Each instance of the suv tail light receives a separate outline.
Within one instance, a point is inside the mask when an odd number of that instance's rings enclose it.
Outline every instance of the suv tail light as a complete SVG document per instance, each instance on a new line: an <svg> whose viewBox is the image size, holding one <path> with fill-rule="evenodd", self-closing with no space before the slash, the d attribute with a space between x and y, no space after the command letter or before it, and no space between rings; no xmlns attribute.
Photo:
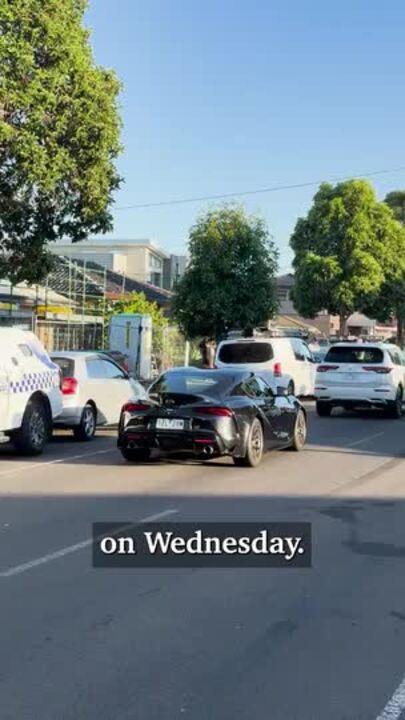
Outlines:
<svg viewBox="0 0 405 720"><path fill-rule="evenodd" d="M66 377L62 380L61 389L63 395L72 395L76 394L78 387L78 382L76 378L72 377Z"/></svg>
<svg viewBox="0 0 405 720"><path fill-rule="evenodd" d="M148 404L140 402L136 403L127 403L122 406L122 412L132 412L145 411L149 410L151 406Z"/></svg>
<svg viewBox="0 0 405 720"><path fill-rule="evenodd" d="M280 362L276 362L273 367L273 372L275 377L279 377L282 376L282 365Z"/></svg>
<svg viewBox="0 0 405 720"><path fill-rule="evenodd" d="M197 414L204 414L211 415L219 417L232 417L232 411L225 407L219 407L208 406L204 407L197 407L193 408L193 412Z"/></svg>
<svg viewBox="0 0 405 720"><path fill-rule="evenodd" d="M334 371L338 369L340 367L337 365L329 365L323 364L325 365L319 365L317 369L317 372L325 372Z"/></svg>
<svg viewBox="0 0 405 720"><path fill-rule="evenodd" d="M392 369L391 367L377 366L363 366L362 369L371 372L375 372L381 374L386 374L391 373Z"/></svg>

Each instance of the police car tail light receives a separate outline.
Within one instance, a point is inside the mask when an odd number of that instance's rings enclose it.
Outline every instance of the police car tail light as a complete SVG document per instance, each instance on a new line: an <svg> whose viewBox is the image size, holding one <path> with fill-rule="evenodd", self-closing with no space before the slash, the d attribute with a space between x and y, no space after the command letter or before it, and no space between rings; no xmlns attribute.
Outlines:
<svg viewBox="0 0 405 720"><path fill-rule="evenodd" d="M65 395L74 395L77 391L78 386L78 382L76 378L68 377L63 379L62 386L62 393Z"/></svg>
<svg viewBox="0 0 405 720"><path fill-rule="evenodd" d="M282 376L282 365L280 362L276 362L273 367L273 370L274 376L278 377Z"/></svg>

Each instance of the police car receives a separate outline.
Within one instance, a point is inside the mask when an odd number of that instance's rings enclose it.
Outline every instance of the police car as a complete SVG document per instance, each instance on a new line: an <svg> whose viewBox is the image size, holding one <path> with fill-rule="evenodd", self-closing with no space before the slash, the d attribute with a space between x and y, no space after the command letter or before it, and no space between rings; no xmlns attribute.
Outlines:
<svg viewBox="0 0 405 720"><path fill-rule="evenodd" d="M41 454L51 434L53 421L62 411L61 377L59 367L53 363L39 340L33 333L15 328L0 328L0 440L5 441L9 438L20 453L26 455Z"/></svg>

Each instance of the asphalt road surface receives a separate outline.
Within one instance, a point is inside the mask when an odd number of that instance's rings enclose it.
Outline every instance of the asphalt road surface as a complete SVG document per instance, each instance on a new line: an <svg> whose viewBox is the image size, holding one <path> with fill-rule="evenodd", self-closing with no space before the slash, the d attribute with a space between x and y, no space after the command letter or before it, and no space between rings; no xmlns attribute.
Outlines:
<svg viewBox="0 0 405 720"><path fill-rule="evenodd" d="M76 443L66 434L57 436L41 459L18 459L5 447L0 448L0 658L0 720L274 720L403 720L405 711L405 420L388 420L377 414L337 414L331 418L318 419L310 406L310 441L302 453L281 452L269 454L258 469L235 468L230 461L200 464L159 461L136 467L127 465L116 450L113 433L102 433L93 443ZM91 562L91 523L96 520L135 521L153 517L185 521L256 520L311 521L313 530L313 567L309 569L131 569L93 569Z"/></svg>

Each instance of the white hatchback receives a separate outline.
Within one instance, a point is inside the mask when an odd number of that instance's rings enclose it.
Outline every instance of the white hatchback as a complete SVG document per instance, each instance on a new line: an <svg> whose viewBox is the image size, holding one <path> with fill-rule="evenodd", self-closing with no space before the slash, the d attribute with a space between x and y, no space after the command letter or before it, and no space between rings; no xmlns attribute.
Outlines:
<svg viewBox="0 0 405 720"><path fill-rule="evenodd" d="M337 343L330 348L324 360L317 368L315 391L317 412L321 416L330 416L333 407L343 407L347 409L361 407L370 407L383 408L390 417L398 418L402 416L405 384L405 365L401 351L397 346L383 343Z"/></svg>
<svg viewBox="0 0 405 720"><path fill-rule="evenodd" d="M69 428L73 429L75 437L80 440L89 440L93 438L97 425L114 425L118 423L122 406L132 400L143 399L148 395L140 383L133 379L119 366L104 354L92 352L60 352L52 353L51 358L60 368L62 375L63 411L54 423L56 427Z"/></svg>

